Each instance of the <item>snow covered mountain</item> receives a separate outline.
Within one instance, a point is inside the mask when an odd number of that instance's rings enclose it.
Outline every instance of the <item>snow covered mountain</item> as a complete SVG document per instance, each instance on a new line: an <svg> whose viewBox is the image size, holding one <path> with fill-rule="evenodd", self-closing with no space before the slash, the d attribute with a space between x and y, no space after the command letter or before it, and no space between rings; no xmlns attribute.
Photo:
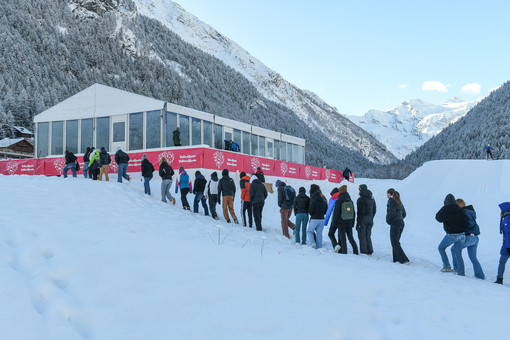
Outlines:
<svg viewBox="0 0 510 340"><path fill-rule="evenodd" d="M371 110L362 116L348 116L348 118L373 135L373 136L386 145L389 150L398 158L402 159L407 155L422 145L449 125L456 122L467 113L470 109L476 105L476 101L464 101L456 96L455 98L446 100L443 104L439 105L432 104L419 99L415 99L404 102L394 109L385 111Z"/></svg>

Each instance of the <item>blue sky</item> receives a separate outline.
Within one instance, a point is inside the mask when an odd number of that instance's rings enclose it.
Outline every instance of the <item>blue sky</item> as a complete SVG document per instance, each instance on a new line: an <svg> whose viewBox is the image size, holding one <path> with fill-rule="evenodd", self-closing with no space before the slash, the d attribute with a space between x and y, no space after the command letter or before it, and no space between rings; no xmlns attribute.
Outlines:
<svg viewBox="0 0 510 340"><path fill-rule="evenodd" d="M418 98L438 104L449 98L457 96L467 100L475 100L510 79L510 46L509 1L348 1L260 0L256 1L236 0L174 0L188 11L236 42L265 64L299 87L313 91L344 114L360 115L371 109L387 109L395 107L405 100Z"/></svg>

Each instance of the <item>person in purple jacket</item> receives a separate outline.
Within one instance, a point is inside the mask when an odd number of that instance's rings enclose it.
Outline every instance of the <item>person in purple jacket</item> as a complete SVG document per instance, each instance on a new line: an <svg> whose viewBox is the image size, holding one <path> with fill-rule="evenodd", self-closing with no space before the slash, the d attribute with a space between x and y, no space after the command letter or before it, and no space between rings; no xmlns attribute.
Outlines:
<svg viewBox="0 0 510 340"><path fill-rule="evenodd" d="M504 202L499 205L501 211L500 232L503 236L503 243L500 252L500 257L497 275L497 280L494 282L498 284L503 284L503 276L505 268L506 263L510 257L510 202Z"/></svg>

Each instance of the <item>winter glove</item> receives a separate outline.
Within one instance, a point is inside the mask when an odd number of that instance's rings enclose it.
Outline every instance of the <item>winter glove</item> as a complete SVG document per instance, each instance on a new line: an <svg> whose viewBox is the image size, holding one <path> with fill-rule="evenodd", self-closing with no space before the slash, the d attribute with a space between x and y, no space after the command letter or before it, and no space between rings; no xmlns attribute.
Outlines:
<svg viewBox="0 0 510 340"><path fill-rule="evenodd" d="M510 255L510 248L506 248L508 254Z"/></svg>

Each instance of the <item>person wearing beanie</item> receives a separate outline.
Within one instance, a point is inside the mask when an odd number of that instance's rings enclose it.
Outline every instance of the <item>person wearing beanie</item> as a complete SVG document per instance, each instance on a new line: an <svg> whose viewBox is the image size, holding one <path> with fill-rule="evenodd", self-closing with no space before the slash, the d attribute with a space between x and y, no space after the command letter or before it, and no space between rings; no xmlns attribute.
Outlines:
<svg viewBox="0 0 510 340"><path fill-rule="evenodd" d="M105 175L105 181L109 181L109 165L111 162L111 156L109 155L104 147L101 147L100 156L100 161L99 159L100 165L100 170L99 181L103 181L102 180L103 175Z"/></svg>
<svg viewBox="0 0 510 340"><path fill-rule="evenodd" d="M497 274L497 280L493 283L499 284L503 284L503 279L505 268L507 262L510 257L510 202L504 202L499 204L500 212L500 232L503 236L503 240L502 246L500 250L500 257Z"/></svg>
<svg viewBox="0 0 510 340"><path fill-rule="evenodd" d="M224 169L222 172L222 177L219 181L218 188L218 194L222 199L222 205L224 218L226 219L227 223L231 223L229 212L235 224L238 224L238 221L234 211L234 201L236 189L235 184L233 180L229 175L228 169Z"/></svg>
<svg viewBox="0 0 510 340"><path fill-rule="evenodd" d="M93 180L97 180L98 179L100 164L100 150L99 150L92 148L92 150L90 154L90 160L88 165L89 169L89 175Z"/></svg>
<svg viewBox="0 0 510 340"><path fill-rule="evenodd" d="M176 186L175 193L177 194L179 189L181 192L181 200L182 206L184 210L191 210L190 205L187 199L187 195L192 189L192 185L189 176L183 167L181 166L179 170L179 174L176 181Z"/></svg>
<svg viewBox="0 0 510 340"><path fill-rule="evenodd" d="M246 213L248 211L248 224L250 228L252 228L253 222L252 207L250 201L249 195L250 182L250 178L244 171L240 173L241 204L241 215L244 228L247 226Z"/></svg>
<svg viewBox="0 0 510 340"><path fill-rule="evenodd" d="M353 236L353 229L355 221L355 213L354 204L347 190L347 186L343 184L340 188L338 197L335 203L332 215L330 232L328 234L331 240L333 248L336 250L339 242L340 242L340 248L338 252L343 254L347 254L347 239L348 239L353 249L353 254L358 254L358 248ZM338 242L335 237L335 230L338 229Z"/></svg>
<svg viewBox="0 0 510 340"><path fill-rule="evenodd" d="M123 150L119 147L118 146L114 157L115 161L118 165L118 182L122 183L122 178L124 178L129 181L130 177L127 173L128 163L130 159L129 155L122 151Z"/></svg>
<svg viewBox="0 0 510 340"><path fill-rule="evenodd" d="M281 221L282 234L286 237L290 239L289 228L295 231L295 225L290 219L292 212L292 208L295 197L288 196L290 192L293 192L295 196L295 190L291 187L287 188L286 183L277 179L276 184L278 195L278 206L280 207Z"/></svg>
<svg viewBox="0 0 510 340"><path fill-rule="evenodd" d="M265 177L263 172L260 167L258 167L256 172L255 174L259 180L263 183L265 183Z"/></svg>
<svg viewBox="0 0 510 340"><path fill-rule="evenodd" d="M206 198L208 199L209 207L211 214L211 215L215 220L219 220L219 218L216 211L216 204L221 204L221 201L218 194L218 185L219 181L218 177L217 172L212 172L210 180L207 186L207 194Z"/></svg>
<svg viewBox="0 0 510 340"><path fill-rule="evenodd" d="M322 248L322 244L324 224L324 217L327 211L327 202L325 198L322 194L319 186L313 183L310 188L310 205L309 207L310 221L308 225L307 232L308 243L313 247L317 249ZM316 238L314 243L314 231L316 234Z"/></svg>
<svg viewBox="0 0 510 340"><path fill-rule="evenodd" d="M249 193L249 197L251 205L253 212L253 216L257 232L258 231L262 231L262 212L265 200L267 198L268 194L267 190L265 186L256 175L252 175L250 182Z"/></svg>
<svg viewBox="0 0 510 340"><path fill-rule="evenodd" d="M209 213L205 196L204 192L206 187L207 181L198 169L195 173L195 179L193 187L193 194L195 194L194 203L194 213L198 213L199 211L199 203L201 202L202 205L204 209L205 215L205 216L209 216Z"/></svg>
<svg viewBox="0 0 510 340"><path fill-rule="evenodd" d="M368 255L372 255L373 249L371 237L371 233L374 222L373 222L376 211L376 203L373 197L372 193L364 183L359 186L359 197L357 201L357 219L356 228L358 235L360 246L360 252Z"/></svg>
<svg viewBox="0 0 510 340"><path fill-rule="evenodd" d="M310 198L306 194L306 190L303 186L299 188L299 193L294 200L293 207L296 219L295 228L295 242L299 244L300 243L304 245L306 244L307 224L308 224L309 214L308 214L310 203ZM300 230L302 235L300 240Z"/></svg>
<svg viewBox="0 0 510 340"><path fill-rule="evenodd" d="M340 195L340 191L339 188L334 188L331 192L330 194L331 198L329 199L328 206L324 222L324 226L325 228L328 224L333 211L334 207L339 195ZM336 238L334 238L335 233L337 230L338 226L331 223L328 233L328 236L331 238L329 235L333 235L333 237L335 240L336 245L333 245L334 251L338 253L340 250L340 245L336 242ZM347 188L345 185L341 187L345 187L345 193Z"/></svg>
<svg viewBox="0 0 510 340"><path fill-rule="evenodd" d="M145 194L151 195L150 185L150 181L153 177L154 168L151 162L147 159L147 155L143 153L142 157L141 168L141 172L142 176L144 179L144 190Z"/></svg>

